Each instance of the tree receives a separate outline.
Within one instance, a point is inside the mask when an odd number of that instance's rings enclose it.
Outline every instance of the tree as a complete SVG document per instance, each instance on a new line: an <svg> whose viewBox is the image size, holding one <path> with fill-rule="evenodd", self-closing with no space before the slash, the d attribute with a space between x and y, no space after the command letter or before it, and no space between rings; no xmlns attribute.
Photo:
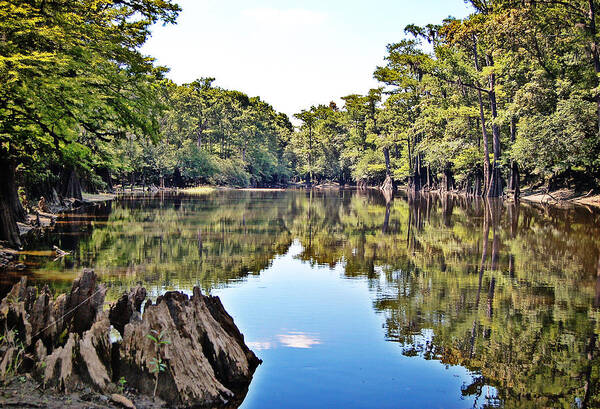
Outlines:
<svg viewBox="0 0 600 409"><path fill-rule="evenodd" d="M298 120L302 121L301 130L305 136L301 152L306 156L306 163L304 172L307 176L307 181L310 186L314 183L314 130L317 118L316 112L317 108L313 106L308 110L302 110L301 112L294 115Z"/></svg>
<svg viewBox="0 0 600 409"><path fill-rule="evenodd" d="M398 43L388 45L387 65L383 67L377 67L374 74L375 78L392 88L387 91L393 95L395 101L404 107L409 124L413 124L419 115L418 105L422 96L423 78L430 63L430 58L418 48L419 44L417 40L404 40ZM426 179L425 166L422 152L415 152L415 147L424 136L414 128L407 130L407 142L409 154L409 165L410 169L409 184L412 190L420 191L425 184Z"/></svg>
<svg viewBox="0 0 600 409"><path fill-rule="evenodd" d="M147 98L153 91L152 85L162 72L155 69L151 60L142 55L138 50L149 34L149 28L155 21L174 22L180 8L168 0L143 0L95 2L77 1L0 1L0 139L0 174L7 182L0 198L1 229L0 239L16 245L20 243L16 222L23 219L24 214L16 193L16 169L37 160L36 156L48 152L56 153L60 158L67 147L78 143L79 137L85 130L101 140L109 140L129 132L156 136L158 128L154 113L157 109L154 98Z"/></svg>

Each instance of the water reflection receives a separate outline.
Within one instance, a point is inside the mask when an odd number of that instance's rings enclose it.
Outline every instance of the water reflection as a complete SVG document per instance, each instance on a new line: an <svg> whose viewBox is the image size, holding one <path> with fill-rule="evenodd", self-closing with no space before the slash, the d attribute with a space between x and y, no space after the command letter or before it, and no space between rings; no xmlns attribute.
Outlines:
<svg viewBox="0 0 600 409"><path fill-rule="evenodd" d="M292 348L308 349L312 347L321 343L317 336L313 334L309 334L301 332L290 332L286 334L282 334L276 335L281 345Z"/></svg>
<svg viewBox="0 0 600 409"><path fill-rule="evenodd" d="M321 343L318 334L307 333L299 331L289 331L289 332L282 334L275 335L275 339L256 341L248 341L247 343L250 348L260 351L273 349L279 347L283 347L303 349L309 349L316 345L320 345Z"/></svg>
<svg viewBox="0 0 600 409"><path fill-rule="evenodd" d="M586 208L566 209L512 204L444 195L399 195L387 198L377 192L243 192L231 191L201 197L162 195L139 198L129 197L91 213L64 218L51 233L30 244L28 250L43 250L55 245L74 252L73 256L53 262L42 254L30 253L21 256L34 276L60 290L81 267L94 267L111 286L109 297L116 297L124 288L141 281L154 292L200 285L207 290L228 286L270 267L275 256L286 254L295 238L303 245L294 258L313 267L342 268L344 279L367 281L374 308L384 319L384 338L397 343L405 356L466 367L474 374L471 382L462 386L460 393L475 402L475 407L600 407L598 347L600 292L600 214ZM317 334L289 331L255 343L253 348L266 350L281 346L308 350L322 342Z"/></svg>

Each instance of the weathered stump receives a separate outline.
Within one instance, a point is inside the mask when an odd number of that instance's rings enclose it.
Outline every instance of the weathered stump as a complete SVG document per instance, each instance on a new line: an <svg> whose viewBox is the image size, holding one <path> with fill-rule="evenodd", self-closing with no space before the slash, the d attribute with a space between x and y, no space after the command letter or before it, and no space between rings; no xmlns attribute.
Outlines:
<svg viewBox="0 0 600 409"><path fill-rule="evenodd" d="M110 394L116 391L115 382L123 376L129 386L146 395L156 394L172 406L189 407L224 407L238 404L243 400L255 369L261 362L245 344L243 336L217 297L203 296L199 288L195 288L191 298L181 292L169 292L158 298L155 304L146 299L147 291L139 286L122 295L107 311L103 311L106 288L97 283L97 277L92 270L86 270L74 282L70 292L53 299L47 286L37 296L35 287L28 287L25 278L14 286L9 294L0 304L0 330L19 338L0 351L0 375L11 370L10 362L22 357L26 364L19 367L21 371L29 371L46 386L65 392L73 392L86 385L99 392ZM111 341L110 334L111 326L121 333L122 341ZM147 336L161 334L164 343L159 343ZM156 359L165 365L160 371L156 371Z"/></svg>

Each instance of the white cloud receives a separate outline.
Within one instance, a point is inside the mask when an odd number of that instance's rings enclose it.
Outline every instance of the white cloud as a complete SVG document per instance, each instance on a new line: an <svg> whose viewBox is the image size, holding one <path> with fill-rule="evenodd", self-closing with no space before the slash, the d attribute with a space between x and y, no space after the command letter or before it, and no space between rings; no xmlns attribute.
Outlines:
<svg viewBox="0 0 600 409"><path fill-rule="evenodd" d="M248 342L246 343L249 348L255 350L268 350L274 348L274 344L269 341L257 341L255 342Z"/></svg>

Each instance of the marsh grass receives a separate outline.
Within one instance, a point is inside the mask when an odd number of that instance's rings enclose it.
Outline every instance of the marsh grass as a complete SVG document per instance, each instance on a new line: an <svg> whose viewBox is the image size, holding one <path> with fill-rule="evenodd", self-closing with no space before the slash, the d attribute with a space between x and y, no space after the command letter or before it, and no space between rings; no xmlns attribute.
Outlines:
<svg viewBox="0 0 600 409"><path fill-rule="evenodd" d="M207 195L212 193L217 190L216 189L216 188L208 186L197 186L197 187L182 189L182 192L187 194L202 195Z"/></svg>

